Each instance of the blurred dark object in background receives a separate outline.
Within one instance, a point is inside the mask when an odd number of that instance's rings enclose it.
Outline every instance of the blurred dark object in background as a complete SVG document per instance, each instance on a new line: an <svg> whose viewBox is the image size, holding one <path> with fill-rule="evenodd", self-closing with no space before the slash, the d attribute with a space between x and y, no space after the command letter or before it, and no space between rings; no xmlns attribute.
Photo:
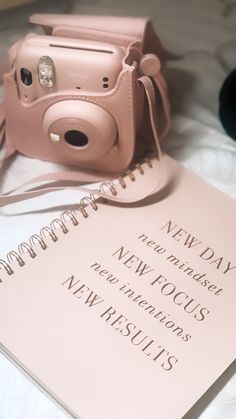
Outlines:
<svg viewBox="0 0 236 419"><path fill-rule="evenodd" d="M23 4L28 3L36 0L0 0L0 11L5 10L22 5Z"/></svg>
<svg viewBox="0 0 236 419"><path fill-rule="evenodd" d="M220 92L219 100L220 100L219 116L222 124L227 134L231 137L236 141L236 68L229 75L224 82Z"/></svg>
<svg viewBox="0 0 236 419"><path fill-rule="evenodd" d="M0 0L0 10L4 10L11 9L18 6L22 6L23 4L32 2L37 0Z"/></svg>

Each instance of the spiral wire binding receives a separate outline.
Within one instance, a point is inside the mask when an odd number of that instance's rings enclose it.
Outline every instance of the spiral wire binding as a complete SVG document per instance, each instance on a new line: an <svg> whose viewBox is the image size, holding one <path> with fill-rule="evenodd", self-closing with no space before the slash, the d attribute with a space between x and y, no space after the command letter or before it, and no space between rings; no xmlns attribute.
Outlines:
<svg viewBox="0 0 236 419"><path fill-rule="evenodd" d="M91 191L90 196L86 196L82 198L76 208L73 208L63 211L59 218L56 218L51 221L50 226L46 226L40 229L39 234L33 234L29 239L29 243L23 242L19 244L17 252L13 250L8 253L6 257L6 260L0 259L0 270L5 270L8 275L10 276L15 273L11 265L15 260L20 267L25 266L24 256L27 254L33 259L38 255L34 250L36 245L39 245L44 252L47 248L46 239L49 238L54 242L58 242L57 232L59 228L63 234L69 233L68 224L70 220L73 226L78 226L79 222L77 217L77 213L80 212L84 218L88 218L88 211L87 213L86 208L89 204L95 212L99 208L96 202L95 194ZM142 163L136 163L132 170L125 171L118 179L118 184L124 189L128 188L125 179L127 177L133 182L137 181L133 170L137 170L142 175L144 175L144 163L148 165L151 169L153 167L150 158L145 158ZM108 190L113 196L117 196L118 193L113 180L102 182L97 191L104 193ZM0 282L2 282L1 277Z"/></svg>

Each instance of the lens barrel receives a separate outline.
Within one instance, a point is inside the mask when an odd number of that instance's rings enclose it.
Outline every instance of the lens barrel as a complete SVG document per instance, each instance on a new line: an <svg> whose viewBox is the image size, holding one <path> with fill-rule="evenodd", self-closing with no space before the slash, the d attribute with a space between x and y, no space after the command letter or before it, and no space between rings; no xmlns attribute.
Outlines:
<svg viewBox="0 0 236 419"><path fill-rule="evenodd" d="M69 130L65 133L64 137L67 143L75 147L83 147L87 145L89 140L88 141L88 137L83 132L76 130Z"/></svg>

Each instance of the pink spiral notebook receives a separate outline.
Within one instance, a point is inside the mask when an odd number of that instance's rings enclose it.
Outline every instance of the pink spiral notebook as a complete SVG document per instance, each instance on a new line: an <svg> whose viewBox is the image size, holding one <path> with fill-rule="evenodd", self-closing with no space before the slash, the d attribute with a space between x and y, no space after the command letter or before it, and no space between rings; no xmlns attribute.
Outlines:
<svg viewBox="0 0 236 419"><path fill-rule="evenodd" d="M236 226L236 203L170 158L165 156L165 178L160 192L139 203L122 205L105 203L99 200L94 204L85 206L85 200L77 211L63 213L60 221L52 224L53 230L43 228L41 233L19 248L20 254L10 253L6 262L1 261L0 320L0 333L1 351L9 358L43 390L69 415L75 418L90 419L181 419L235 359L236 340L235 331L236 259L235 248ZM127 187L124 191L118 183L116 187L118 193L134 193L152 178L158 175L158 162L154 159L150 165L144 163L141 170L135 169L133 182L129 175L125 180Z"/></svg>

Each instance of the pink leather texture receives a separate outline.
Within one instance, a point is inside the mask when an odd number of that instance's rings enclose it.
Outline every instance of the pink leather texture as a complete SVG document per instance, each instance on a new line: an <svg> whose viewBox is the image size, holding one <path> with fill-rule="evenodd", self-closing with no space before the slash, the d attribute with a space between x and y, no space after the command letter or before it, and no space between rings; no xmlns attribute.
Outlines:
<svg viewBox="0 0 236 419"><path fill-rule="evenodd" d="M94 39L100 40L105 38L113 43L127 45L132 40L136 40L140 41L142 45L142 49L145 54L150 52L156 54L160 57L162 62L165 62L169 55L157 35L149 18L139 18L111 16L69 15L62 15L52 14L48 15L40 14L31 15L30 21L35 24L42 26L46 34L62 35L62 33L71 35L69 31L78 31L80 37L84 31L88 31L85 36L90 35Z"/></svg>
<svg viewBox="0 0 236 419"><path fill-rule="evenodd" d="M12 66L10 71L4 75L4 86L5 94L4 109L6 116L5 142L11 151L16 150L27 156L64 164L72 165L81 168L74 173L73 181L84 181L88 173L87 180L99 180L101 176L105 179L116 176L129 167L130 163L139 157L145 155L149 143L153 142L153 147L160 161L161 155L159 141L164 138L170 127L170 109L168 100L166 83L161 73L161 67L165 62L167 55L153 29L150 21L146 19L124 18L54 15L33 15L30 21L40 24L49 36L40 37L30 35L16 47L11 49L10 59ZM66 88L46 94L33 88L18 87L16 81L16 72L19 81L19 70L28 55L31 61L35 53L30 54L31 45L43 43L50 49L50 42L55 43L58 39L64 44L72 31L74 37L80 37L83 30L85 39L88 35L86 28L90 31L90 39L93 35L103 48L110 48L100 42L112 41L114 33L118 33L117 44L113 49L125 46L125 55L122 61L122 67L115 86L107 92L94 92ZM91 114L91 121L82 123L83 129L95 142L91 141L90 148L86 147L82 150L71 147L63 141L59 142L49 141L49 137L64 131L70 127L76 127L76 114ZM37 190L20 192L10 199L10 192L1 197L1 205L39 195L55 189L41 185ZM159 90L163 111L157 108L154 86ZM18 48L26 53L21 64L17 55ZM165 118L164 129L160 131L159 124L162 112ZM60 182L66 179L66 175L55 173L55 179ZM40 182L33 179L26 183L33 185ZM105 126L99 122L99 113ZM100 39L98 33L102 28L102 34ZM89 41L81 40L83 46ZM157 190L159 183L158 178L155 185ZM24 45L29 45L27 54ZM68 32L61 29L67 27ZM123 43L125 38L128 46ZM59 184L55 188L62 188ZM110 141L105 141L106 136ZM103 38L107 33L107 39ZM144 198L140 193L140 199Z"/></svg>
<svg viewBox="0 0 236 419"><path fill-rule="evenodd" d="M32 86L22 87L19 75L19 70L28 59L28 67L35 69L35 50L42 54L46 49L50 55L50 45L57 42L58 38L54 36L50 37L31 36L22 41L11 71L5 77L5 102L7 123L6 132L7 138L16 149L23 154L33 157L65 164L70 164L78 167L114 173L128 167L134 155L134 146L140 136L144 136L147 129L144 119L145 114L143 90L137 82L140 75L139 62L143 56L143 47L136 42L129 44L126 50L126 55L122 64L122 70L113 89L107 93L101 92L89 92L87 85L80 91L70 89L66 83L60 87L60 74L59 74L58 89L43 97L42 92L37 90ZM110 113L117 127L117 133L116 144L101 158L87 158L85 165L80 156L80 151L67 146L68 153L65 148L51 143L42 128L46 111L57 102L62 102L65 108L69 109L69 100L85 101L96 104ZM149 23L144 19L130 19L130 33L137 37L135 41L144 41L148 33ZM75 17L71 16L51 17L45 16L44 20L52 19L52 25L63 20L70 22L69 29L75 25ZM83 16L83 22L87 21L87 26L93 28L93 19L102 26L104 19L106 29L110 18L104 17L93 17L86 20ZM18 87L15 80L15 70L17 70L17 76L19 83L20 101L18 97ZM163 103L167 102L167 93L165 88L161 93L162 98L166 98ZM58 66L60 73L65 74L63 67L59 61ZM113 27L120 31L121 19L117 18L119 23ZM135 22L139 24L136 28L137 33L132 30ZM89 73L94 71L94 64L88 68ZM60 34L59 41L65 45L65 41ZM111 18L110 26L112 27L116 18ZM153 76L154 81L159 78L159 74ZM80 18L79 16L77 26L79 27ZM33 142L28 140L34 136ZM90 41L92 49L94 42ZM165 114L168 108L164 106ZM160 90L160 83L156 83ZM68 72L71 72L69 64ZM87 75L92 78L93 74ZM71 39L68 40L70 46ZM22 119L25 123L21 124Z"/></svg>
<svg viewBox="0 0 236 419"><path fill-rule="evenodd" d="M50 175L44 175L33 179L17 188L0 195L0 206L6 205L23 200L64 189L75 189L87 193L91 193L91 190L85 187L77 186L73 183L81 181L81 173L73 172L57 172ZM150 80L147 76L144 76L139 79L139 83L144 86L147 97L150 114L150 119L157 151L157 156L156 163L158 166L158 175L150 179L145 178L145 187L137 189L135 195L125 193L124 198L122 193L117 196L105 193L100 190L93 190L92 194L114 201L121 202L135 202L143 199L151 194L156 193L159 189L165 168L162 157L162 152L160 147L156 123L155 92L152 84ZM92 181L91 175L86 173L82 175L82 179L88 181ZM63 185L63 181L69 181L68 186ZM51 187L50 182L54 181ZM99 181L102 176L98 176ZM113 185L113 181L111 181L111 185ZM152 168L152 163L149 164ZM106 178L105 173L103 178Z"/></svg>

